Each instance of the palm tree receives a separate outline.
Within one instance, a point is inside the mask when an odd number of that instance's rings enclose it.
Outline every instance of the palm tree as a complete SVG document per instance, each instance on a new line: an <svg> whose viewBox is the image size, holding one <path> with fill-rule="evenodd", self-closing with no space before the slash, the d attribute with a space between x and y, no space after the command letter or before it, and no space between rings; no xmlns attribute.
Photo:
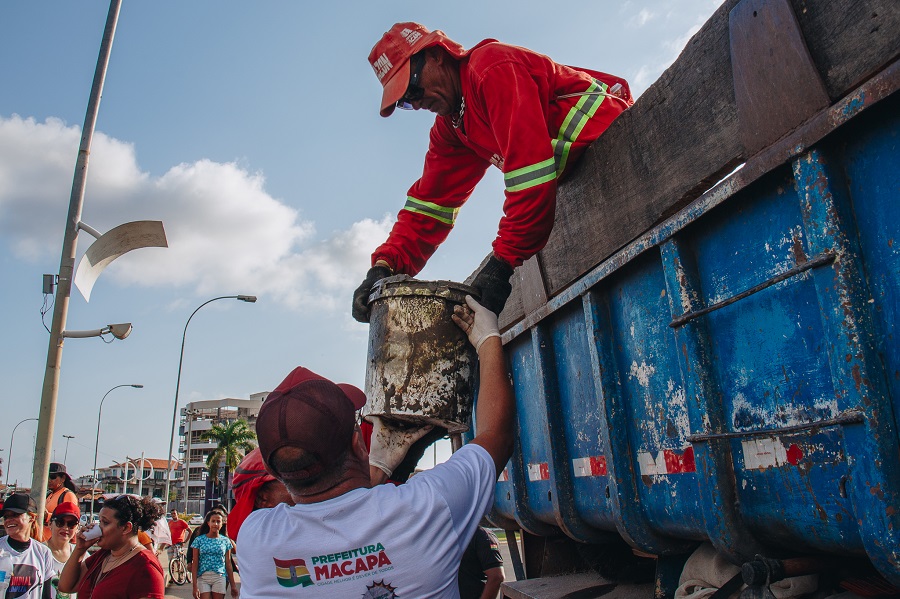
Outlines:
<svg viewBox="0 0 900 599"><path fill-rule="evenodd" d="M254 442L256 435L245 420L241 419L225 424L215 424L200 437L204 440L216 442L218 446L208 457L206 462L210 478L218 480L219 463L224 463L224 485L225 505L226 509L230 509L228 482L228 476L230 472L236 469L244 455L255 448Z"/></svg>

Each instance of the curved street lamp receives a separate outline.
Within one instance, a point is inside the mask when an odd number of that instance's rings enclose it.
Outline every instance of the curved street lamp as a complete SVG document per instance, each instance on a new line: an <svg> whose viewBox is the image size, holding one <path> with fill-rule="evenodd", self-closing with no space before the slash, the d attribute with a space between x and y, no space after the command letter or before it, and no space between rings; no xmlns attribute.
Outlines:
<svg viewBox="0 0 900 599"><path fill-rule="evenodd" d="M206 301L195 309L186 322L183 333L177 377L172 420L170 435L170 441L168 453L169 458L167 462L165 492L164 491L163 501L168 503L169 499L172 464L172 456L175 432L178 410L178 404L182 369L186 336L187 329L194 315L202 308L208 304L215 301L225 299L234 299L249 303L254 303L258 300L256 296L248 295L231 295L216 297ZM187 493L186 487L184 492Z"/></svg>
<svg viewBox="0 0 900 599"><path fill-rule="evenodd" d="M101 400L98 411L98 420L94 454L92 492L91 496L90 513L91 522L93 521L94 511L94 498L97 481L97 464L99 440L102 411L102 405L108 395L115 389L123 387L131 387L139 389L145 387L141 384L121 384L113 387L106 392Z"/></svg>
<svg viewBox="0 0 900 599"><path fill-rule="evenodd" d="M66 445L64 457L63 464L66 464L67 460L67 454L69 442L72 438L76 437L72 435L64 435L66 434L62 435L66 440Z"/></svg>
<svg viewBox="0 0 900 599"><path fill-rule="evenodd" d="M17 423L12 432L8 455L7 457L8 461L7 467L6 486L8 488L9 478L9 472L11 468L12 462L12 452L15 432L19 425L25 422L30 421L38 421L38 418L27 418Z"/></svg>

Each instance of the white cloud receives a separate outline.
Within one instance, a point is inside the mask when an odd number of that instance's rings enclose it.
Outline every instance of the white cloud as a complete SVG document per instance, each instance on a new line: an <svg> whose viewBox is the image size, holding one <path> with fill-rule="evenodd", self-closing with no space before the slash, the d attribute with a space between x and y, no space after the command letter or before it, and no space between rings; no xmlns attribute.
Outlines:
<svg viewBox="0 0 900 599"><path fill-rule="evenodd" d="M648 23L651 20L657 16L656 13L651 12L646 8L642 8L639 12L630 22L634 24L638 27L642 27Z"/></svg>
<svg viewBox="0 0 900 599"><path fill-rule="evenodd" d="M103 275L123 285L189 288L199 294L250 290L292 307L343 308L348 292L364 277L370 251L385 239L392 222L391 217L357 222L324 238L317 238L314 222L302 219L299 211L266 193L263 174L250 172L234 163L218 163L206 160L174 166L158 179L140 171L132 145L96 132L93 141L82 220L102 232L124 222L147 219L164 221L170 248L137 250L115 261ZM41 123L14 115L9 118L0 117L0 233L18 257L31 261L57 254L69 197L75 158L80 140L80 128L52 118ZM82 233L78 249L83 252L93 239Z"/></svg>

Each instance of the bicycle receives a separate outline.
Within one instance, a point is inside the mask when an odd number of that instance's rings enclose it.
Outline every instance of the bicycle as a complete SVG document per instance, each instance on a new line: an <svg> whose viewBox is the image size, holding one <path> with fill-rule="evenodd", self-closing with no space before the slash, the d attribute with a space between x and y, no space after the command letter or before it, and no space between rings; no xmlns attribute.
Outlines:
<svg viewBox="0 0 900 599"><path fill-rule="evenodd" d="M191 572L186 560L186 551L183 544L179 543L173 547L173 556L169 563L169 573L172 581L179 586L191 581Z"/></svg>

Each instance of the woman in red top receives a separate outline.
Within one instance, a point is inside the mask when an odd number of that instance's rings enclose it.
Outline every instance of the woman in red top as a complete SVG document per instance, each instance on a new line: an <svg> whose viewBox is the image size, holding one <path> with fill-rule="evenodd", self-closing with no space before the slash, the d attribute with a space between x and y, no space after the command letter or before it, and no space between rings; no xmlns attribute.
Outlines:
<svg viewBox="0 0 900 599"><path fill-rule="evenodd" d="M163 571L154 553L141 546L138 539L138 529L149 529L162 514L162 508L147 497L140 498L128 495L121 495L106 502L99 514L99 525L103 535L98 539L86 539L85 534L90 537L89 529L77 535L75 548L60 576L59 590L63 592L77 592L80 599L163 599L165 590ZM88 548L95 544L101 549L85 560Z"/></svg>

